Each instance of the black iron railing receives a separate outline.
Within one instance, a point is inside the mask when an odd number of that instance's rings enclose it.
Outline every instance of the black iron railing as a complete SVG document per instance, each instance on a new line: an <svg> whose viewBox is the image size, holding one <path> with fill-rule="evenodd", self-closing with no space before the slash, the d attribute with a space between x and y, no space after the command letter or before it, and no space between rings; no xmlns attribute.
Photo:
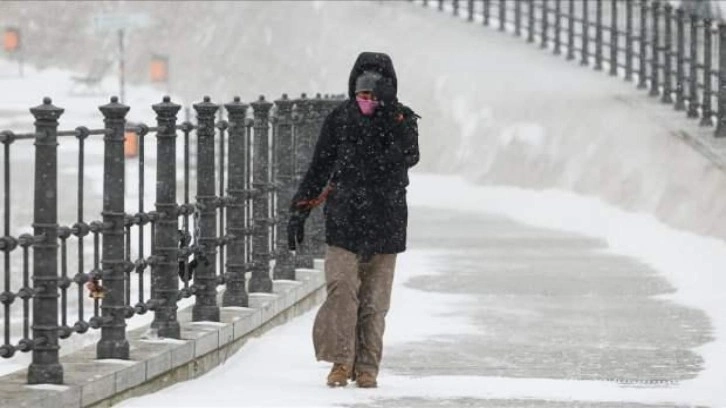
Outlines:
<svg viewBox="0 0 726 408"><path fill-rule="evenodd" d="M97 358L130 358L126 330L126 320L151 311L155 314L151 326L161 337L180 338L180 327L176 316L179 301L193 296L192 321L219 321L218 287L225 285L221 306L248 306L248 292L272 292L272 279L295 279L295 266L312 267L312 259L321 252L319 239L294 254L287 250L285 235L276 230L287 222L287 206L312 154L313 146L325 116L341 101L341 97L289 98L285 95L273 103L261 98L247 106L237 98L222 107L205 98L193 106L197 121L178 123L179 106L166 97L152 108L157 116L156 126L126 122L129 107L119 103L116 97L100 108L105 126L101 130L79 127L71 131L59 131L59 120L64 110L53 105L49 97L31 111L35 118L35 132L24 134L0 131L0 141L4 148L4 228L0 246L5 261L2 293L4 342L0 346L0 357L11 358L18 352L32 352L33 358L27 377L30 384L63 382L63 369L59 362L60 339L87 332L90 328L102 330L97 347ZM13 191L24 186L13 185L12 143L35 142L33 233L12 236ZM58 149L73 137L78 140L77 217L72 225L63 225L67 214L59 216ZM88 222L84 207L87 191L86 142L93 137L103 137L103 199L101 219ZM155 208L149 211L144 195L148 181L147 145L156 144ZM134 210L125 207L125 185L138 183L138 206ZM138 139L138 157L125 158L124 142L131 132ZM21 336L14 335L12 305L22 302ZM126 165L138 165L138 180L126 179ZM321 223L309 223L309 236L322 236ZM86 310L86 298L93 299L92 317ZM69 240L75 240L76 254L69 253ZM71 259L78 264L74 276L69 267ZM73 325L69 314L75 306L77 315ZM190 182L197 181L194 198ZM192 164L194 141L197 160ZM12 259L19 249L21 260ZM86 239L93 238L89 252ZM251 272L249 283L244 277Z"/></svg>
<svg viewBox="0 0 726 408"><path fill-rule="evenodd" d="M675 110L684 111L689 118L700 118L700 126L716 126L715 137L726 137L726 87L719 84L726 84L726 24L692 14L665 1L653 0L466 0L466 16L461 15L460 0L436 0L436 9L443 11L450 10L452 14L473 22L480 19L484 26L497 25L501 31L510 31L520 37L526 30L528 43L538 41L542 48L550 48L559 56L564 50L567 60L574 60L579 56L581 66L592 66L597 70L606 70L612 76L622 75L626 81L637 81L638 89L649 89L649 95L660 98L663 103L673 104ZM421 0L424 6L432 5L435 1Z"/></svg>

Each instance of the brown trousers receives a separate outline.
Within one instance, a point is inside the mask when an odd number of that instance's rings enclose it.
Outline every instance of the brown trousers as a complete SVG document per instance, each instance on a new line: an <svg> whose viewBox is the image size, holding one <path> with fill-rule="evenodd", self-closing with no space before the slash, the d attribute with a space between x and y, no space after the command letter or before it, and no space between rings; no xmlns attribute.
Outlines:
<svg viewBox="0 0 726 408"><path fill-rule="evenodd" d="M329 246L326 253L325 264L325 271L327 290L327 298L318 311L313 328L313 340L317 359L353 367L357 373L367 372L377 376L382 354L382 339L385 327L385 317L389 309L391 292L396 259L396 254L386 254L374 255L369 262L363 263L357 255L341 248Z"/></svg>

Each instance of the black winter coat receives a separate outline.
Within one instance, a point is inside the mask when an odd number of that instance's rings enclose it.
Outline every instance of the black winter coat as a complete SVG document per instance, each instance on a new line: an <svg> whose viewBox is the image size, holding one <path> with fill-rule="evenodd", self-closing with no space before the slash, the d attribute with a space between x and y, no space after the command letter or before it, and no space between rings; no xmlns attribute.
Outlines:
<svg viewBox="0 0 726 408"><path fill-rule="evenodd" d="M417 116L411 109L397 102L378 108L373 116L367 117L361 114L355 100L354 89L355 78L364 70L375 69L396 84L395 72L389 58L385 54L363 53L353 67L350 84L350 98L337 107L326 118L317 141L312 162L293 200L293 205L316 199L326 185L331 186L324 209L327 244L343 248L366 258L374 254L389 254L403 252L406 248L407 213L406 190L408 183L408 169L419 161Z"/></svg>

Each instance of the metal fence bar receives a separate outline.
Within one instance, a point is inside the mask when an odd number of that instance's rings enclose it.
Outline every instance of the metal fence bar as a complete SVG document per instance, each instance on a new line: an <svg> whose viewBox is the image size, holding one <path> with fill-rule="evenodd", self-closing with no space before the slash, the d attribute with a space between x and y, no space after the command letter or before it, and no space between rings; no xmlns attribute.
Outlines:
<svg viewBox="0 0 726 408"><path fill-rule="evenodd" d="M540 48L545 49L548 44L548 37L549 23L548 16L549 18L548 4L547 0L542 0L542 18L541 25L542 23L541 39L541 43Z"/></svg>
<svg viewBox="0 0 726 408"><path fill-rule="evenodd" d="M611 76L616 76L618 72L618 44L619 40L618 21L618 4L615 0L611 0L611 13L610 36L610 72L609 72Z"/></svg>
<svg viewBox="0 0 726 408"><path fill-rule="evenodd" d="M84 239L88 235L90 230L88 225L84 221L84 189L85 167L85 141L89 134L88 132L79 132L78 137L78 144L79 148L78 159L77 206L77 221L73 226L71 230L72 234L77 237L78 265L77 274L74 276L73 280L77 287L78 313L78 320L74 323L73 330L77 333L85 333L90 327L88 323L84 319L84 293L83 288L88 279L88 275L85 273L84 264Z"/></svg>
<svg viewBox="0 0 726 408"><path fill-rule="evenodd" d="M269 149L269 116L272 105L261 96L258 100L252 103L254 118L254 135L253 184L254 194L253 209L254 231L252 252L254 265L249 284L249 292L272 292L272 281L270 277L270 220L270 210Z"/></svg>
<svg viewBox="0 0 726 408"><path fill-rule="evenodd" d="M649 95L656 98L660 93L660 83L659 79L660 59L660 52L661 50L659 42L660 42L659 35L660 26L659 2L652 2L651 7L652 26L651 33L651 78Z"/></svg>
<svg viewBox="0 0 726 408"><path fill-rule="evenodd" d="M293 124L292 112L293 102L285 93L280 100L275 101L277 120L276 127L278 167L276 180L279 186L278 196L281 206L278 211L279 222L278 227L277 254L273 277L277 279L293 280L295 276L295 266L292 252L288 248L286 234L282 232L289 220L289 211L288 206L292 199L295 191L294 176L295 176L293 159L294 155Z"/></svg>
<svg viewBox="0 0 726 408"><path fill-rule="evenodd" d="M504 32L506 28L506 13L507 9L506 4L506 0L500 0L499 5L499 31L500 31Z"/></svg>
<svg viewBox="0 0 726 408"><path fill-rule="evenodd" d="M227 225L227 232L233 236L229 245L229 254L227 260L227 270L226 289L223 295L222 306L232 306L247 307L249 303L248 295L246 289L246 281L245 274L248 268L245 257L245 246L247 232L245 226L245 198L247 194L245 183L245 168L247 160L245 156L246 130L246 118L248 105L241 103L240 98L236 96L232 102L224 105L228 114L229 128L229 166L228 189L229 199L227 203L228 210Z"/></svg>
<svg viewBox="0 0 726 408"><path fill-rule="evenodd" d="M666 4L664 8L665 34L665 42L663 50L664 58L664 64L663 93L661 101L664 103L673 103L672 94L673 84L672 71L672 21L673 17L672 12L673 8L670 4Z"/></svg>
<svg viewBox="0 0 726 408"><path fill-rule="evenodd" d="M4 193L4 234L1 240L4 262L3 292L0 296L0 301L3 305L4 319L3 325L4 337L4 342L0 349L0 357L9 358L15 354L15 348L11 343L11 329L10 325L11 317L11 306L15 299L15 295L12 291L11 284L11 278L12 270L10 260L10 253L17 248L17 240L10 235L11 231L10 224L12 210L10 205L11 201L11 144L13 141L13 135L8 132L3 132L3 135L4 179L3 189Z"/></svg>
<svg viewBox="0 0 726 408"><path fill-rule="evenodd" d="M311 125L313 118L313 112L312 101L304 94L296 102L299 117L295 132L295 140L296 186L302 181L313 155L314 143ZM314 265L310 242L310 239L304 241L296 250L295 259L296 268L312 268ZM310 236L311 227L311 223L307 223L306 228L306 235Z"/></svg>
<svg viewBox="0 0 726 408"><path fill-rule="evenodd" d="M602 10L602 0L596 0L596 24L595 55L595 65L594 69L600 72L603 68L603 23L602 19L603 15Z"/></svg>
<svg viewBox="0 0 726 408"><path fill-rule="evenodd" d="M190 226L189 219L194 210L190 202L190 136L194 127L189 120L189 110L185 107L185 120L182 125L184 151L183 152L183 177L184 181L183 188L183 207L184 209L183 213L181 238L179 255L181 258L179 265L183 287L180 292L182 298L188 298L194 293L190 288L189 283L191 279L191 271L189 261L189 256L192 255L191 245L192 237L192 231L190 231Z"/></svg>
<svg viewBox="0 0 726 408"><path fill-rule="evenodd" d="M515 17L515 35L519 37L521 34L522 13L521 8L521 1L515 1L515 7L514 11Z"/></svg>
<svg viewBox="0 0 726 408"><path fill-rule="evenodd" d="M490 11L491 3L490 5L491 0L483 0L483 20L482 24L486 26L488 26L490 22Z"/></svg>
<svg viewBox="0 0 726 408"><path fill-rule="evenodd" d="M575 21L574 14L575 0L569 0L568 24L568 39L567 60L575 60L575 44L574 35Z"/></svg>
<svg viewBox="0 0 726 408"><path fill-rule="evenodd" d="M625 57L625 81L632 81L633 77L633 1L628 1L625 3L626 9L626 35L625 40L626 44Z"/></svg>
<svg viewBox="0 0 726 408"><path fill-rule="evenodd" d="M217 112L219 112L220 119L216 126L219 136L219 192L218 194L220 198L224 198L226 196L225 191L225 175L226 171L225 166L225 142L226 138L225 135L228 128L228 122L221 119L223 110L221 109ZM226 276L225 261L225 249L224 240L222 237L222 243L219 247L219 257L218 276L223 278ZM219 236L224 237L226 228L225 217L225 206L220 204L219 211L219 220L218 222Z"/></svg>
<svg viewBox="0 0 726 408"><path fill-rule="evenodd" d="M685 102L685 94L684 90L685 86L685 74L684 70L685 58L685 52L684 11L680 8L676 10L677 34L677 47L676 70L676 97L675 110L682 111L686 109Z"/></svg>
<svg viewBox="0 0 726 408"><path fill-rule="evenodd" d="M717 126L714 135L717 137L726 137L726 23L718 23L719 42L718 45L719 59L718 82L718 99Z"/></svg>
<svg viewBox="0 0 726 408"><path fill-rule="evenodd" d="M553 53L556 55L561 55L561 41L562 19L562 11L561 13L562 0L555 0L555 14L554 37L554 49Z"/></svg>
<svg viewBox="0 0 726 408"><path fill-rule="evenodd" d="M101 308L101 339L97 345L97 357L101 359L108 358L129 359L129 344L126 338L126 333L124 288L125 284L124 235L124 223L125 207L124 202L125 180L124 142L126 121L125 117L130 108L118 102L117 98L113 96L109 104L99 107L104 116L105 127L109 131L104 138L104 171L103 240L103 249L101 278L106 289Z"/></svg>
<svg viewBox="0 0 726 408"><path fill-rule="evenodd" d="M159 218L157 224L154 237L155 247L152 255L154 260L151 271L153 296L156 303L154 310L154 319L150 326L157 331L159 337L180 339L180 325L177 319L178 281L178 228L178 207L176 201L176 174L177 170L176 161L176 129L177 115L182 106L171 102L171 97L165 96L161 103L155 104L151 107L156 114L159 130L156 134L157 142L156 191L156 201L155 208Z"/></svg>
<svg viewBox="0 0 726 408"><path fill-rule="evenodd" d="M582 45L581 60L580 65L585 66L589 64L589 53L588 49L589 43L589 23L588 18L589 0L583 0L582 7L583 5L582 26Z"/></svg>
<svg viewBox="0 0 726 408"><path fill-rule="evenodd" d="M63 368L59 361L58 324L58 245L57 241L58 219L57 209L58 201L57 134L58 120L64 110L53 105L50 98L45 98L42 105L32 108L31 112L35 118L36 133L35 146L35 162L33 235L39 239L33 241L33 289L29 288L28 275L24 273L24 287L19 297L27 302L34 293L33 306L33 321L32 362L29 367L27 379L29 384L39 384L44 383L63 384ZM24 313L25 326L27 331L28 314ZM27 250L28 246L24 245L24 258L27 259Z"/></svg>
<svg viewBox="0 0 726 408"><path fill-rule="evenodd" d="M535 9L534 0L528 0L528 20L527 27L528 31L527 42L532 44L534 41L535 19Z"/></svg>
<svg viewBox="0 0 726 408"><path fill-rule="evenodd" d="M151 221L148 215L144 213L145 179L145 137L148 132L148 127L144 126L140 126L137 132L139 145L138 164L138 187L139 191L138 204L138 211L135 217L138 218L138 258L135 264L135 271L138 281L138 297L137 302L134 306L135 313L142 315L148 311L148 306L145 301L144 286L144 273L148 265L147 261L144 259L145 249L144 243L145 239L144 235L145 225ZM152 231L153 238L155 231Z"/></svg>
<svg viewBox="0 0 726 408"><path fill-rule="evenodd" d="M215 194L215 147L214 143L215 129L215 115L219 106L213 103L209 97L204 97L203 102L192 105L196 111L198 124L197 135L198 141L197 190L197 200L199 211L199 232L198 243L199 247L195 254L196 268L194 275L194 285L196 289L196 300L192 310L192 321L220 321L220 309L216 302L217 290L216 263L216 245L217 239L216 212L217 198Z"/></svg>
<svg viewBox="0 0 726 408"><path fill-rule="evenodd" d="M32 246L43 243L44 237L39 235L34 236L30 234L24 234L19 237L19 243L22 249L22 283L22 287L18 292L18 296L22 301L23 305L23 330L22 339L19 341L17 349L23 352L33 351L35 343L30 337L30 302L34 295L36 289L30 285L31 274L30 267L30 257L29 253Z"/></svg>
<svg viewBox="0 0 726 408"><path fill-rule="evenodd" d="M647 89L647 44L646 40L647 36L647 19L648 5L646 0L641 0L640 17L639 55L639 70L638 89Z"/></svg>
<svg viewBox="0 0 726 408"><path fill-rule="evenodd" d="M695 14L691 15L690 36L690 48L689 71L689 102L687 114L687 117L692 118L696 118L699 116L698 87L698 82L697 78L698 74L698 18Z"/></svg>
<svg viewBox="0 0 726 408"><path fill-rule="evenodd" d="M703 20L704 26L703 30L704 34L704 52L703 75L703 86L704 86L702 107L701 108L701 117L700 126L713 126L712 97L712 20L708 18Z"/></svg>

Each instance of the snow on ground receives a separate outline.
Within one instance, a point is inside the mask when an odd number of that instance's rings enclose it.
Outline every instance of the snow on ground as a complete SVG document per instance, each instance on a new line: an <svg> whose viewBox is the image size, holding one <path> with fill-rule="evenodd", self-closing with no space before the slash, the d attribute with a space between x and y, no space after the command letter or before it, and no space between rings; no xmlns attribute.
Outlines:
<svg viewBox="0 0 726 408"><path fill-rule="evenodd" d="M707 311L713 321L716 340L700 350L706 361L706 370L694 380L684 382L673 388L623 388L612 382L463 376L408 377L381 371L381 388L375 390L345 389L329 389L323 384L330 364L315 362L310 336L314 312L310 312L250 342L220 367L199 379L178 384L154 394L126 401L123 407L190 406L235 406L241 403L251 406L327 406L372 402L380 398L462 398L503 399L510 398L561 401L594 401L725 405L726 395L722 389L726 358L726 279L720 271L726 269L726 243L675 230L660 223L647 214L627 213L597 200L557 190L537 191L506 187L480 187L455 177L417 174L412 178L408 205L466 212L501 215L526 224L578 233L607 240L612 252L637 258L651 265L678 288L672 300ZM389 346L398 342L413 342L444 333L471 333L475 330L460 311L475 306L467 295L445 295L411 289L404 284L412 277L436 273L434 254L413 250L400 256L385 340Z"/></svg>

